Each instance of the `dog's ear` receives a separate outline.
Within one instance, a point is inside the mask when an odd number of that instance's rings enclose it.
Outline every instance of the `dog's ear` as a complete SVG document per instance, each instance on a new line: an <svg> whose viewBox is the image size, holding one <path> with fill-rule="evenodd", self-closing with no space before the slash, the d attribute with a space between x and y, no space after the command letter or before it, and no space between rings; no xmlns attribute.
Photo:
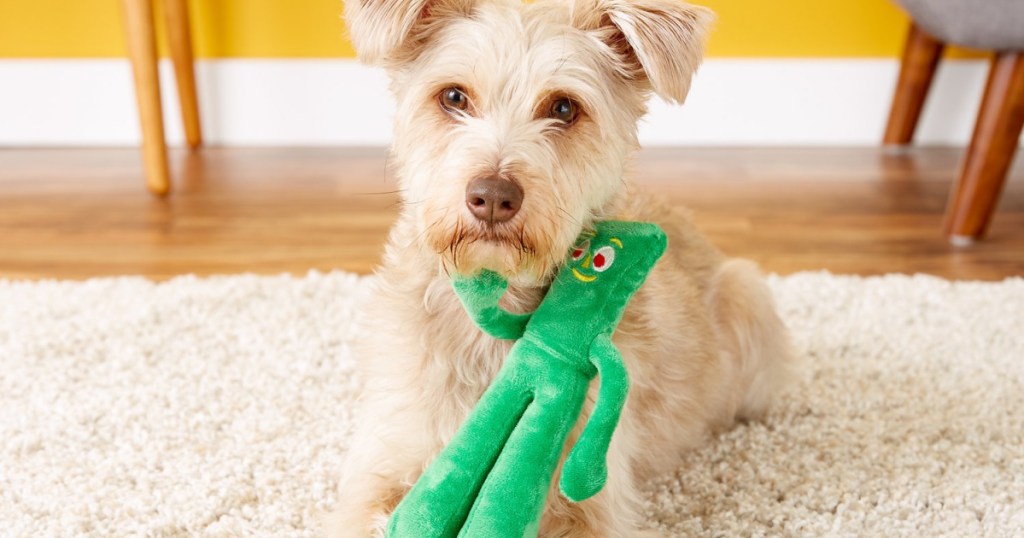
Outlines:
<svg viewBox="0 0 1024 538"><path fill-rule="evenodd" d="M691 79L702 59L705 37L714 15L709 9L691 5L679 0L573 0L573 23L575 27L594 34L609 47L622 74L628 78L647 82L656 94L670 102L683 103L689 90Z"/></svg>
<svg viewBox="0 0 1024 538"><path fill-rule="evenodd" d="M345 17L349 35L361 61L370 64L381 64L396 61L415 53L418 47L431 33L452 17L467 16L472 12L475 0L345 0Z"/></svg>

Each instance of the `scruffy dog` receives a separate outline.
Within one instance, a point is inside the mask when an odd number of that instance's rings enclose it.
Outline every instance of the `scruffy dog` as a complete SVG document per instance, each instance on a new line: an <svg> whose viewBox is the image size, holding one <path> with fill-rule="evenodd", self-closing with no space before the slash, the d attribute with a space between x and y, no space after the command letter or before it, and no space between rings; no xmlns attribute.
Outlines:
<svg viewBox="0 0 1024 538"><path fill-rule="evenodd" d="M558 493L556 475L539 531L543 537L632 537L644 535L638 520L638 486L650 476L677 468L685 450L738 418L759 415L792 371L787 334L757 269L750 262L724 259L684 216L637 192L624 177L628 159L637 147L637 123L652 92L670 101L683 102L700 59L711 12L674 0L540 0L526 4L513 0L349 0L345 9L349 31L362 61L385 67L398 103L393 152L403 204L401 214L391 233L363 329L366 336L358 352L364 382L356 427L342 474L339 508L327 525L334 536L363 538L380 532L392 510L468 414L503 363L512 343L485 336L466 315L450 285L450 273L471 274L485 267L503 273L512 284L502 304L511 311L532 311L580 232L596 220L610 218L657 222L669 235L669 250L629 306L614 337L631 377L631 392L608 456L608 485L592 499L574 505ZM569 444L586 420L587 410Z"/></svg>

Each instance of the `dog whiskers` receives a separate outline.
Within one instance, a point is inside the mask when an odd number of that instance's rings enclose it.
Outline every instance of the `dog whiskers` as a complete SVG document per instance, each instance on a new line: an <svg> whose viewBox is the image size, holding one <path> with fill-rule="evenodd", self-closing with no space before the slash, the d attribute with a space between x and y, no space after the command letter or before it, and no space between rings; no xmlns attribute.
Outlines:
<svg viewBox="0 0 1024 538"><path fill-rule="evenodd" d="M400 189L390 191L368 192L361 192L353 193L353 195L358 196L366 196L389 195L400 194L404 191Z"/></svg>
<svg viewBox="0 0 1024 538"><path fill-rule="evenodd" d="M571 214L559 205L556 204L554 207L560 212L566 216L572 224L576 225L581 231L585 227L584 224L577 219Z"/></svg>
<svg viewBox="0 0 1024 538"><path fill-rule="evenodd" d="M415 236L412 240L403 247L403 251L407 250L417 243L443 221L439 220L435 221L428 226L421 232Z"/></svg>

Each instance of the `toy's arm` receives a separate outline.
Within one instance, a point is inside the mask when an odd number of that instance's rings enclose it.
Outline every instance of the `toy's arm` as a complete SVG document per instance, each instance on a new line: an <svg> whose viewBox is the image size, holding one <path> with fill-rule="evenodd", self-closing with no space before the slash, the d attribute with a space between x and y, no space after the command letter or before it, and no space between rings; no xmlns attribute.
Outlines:
<svg viewBox="0 0 1024 538"><path fill-rule="evenodd" d="M481 329L495 338L512 340L522 337L526 325L530 318L531 314L515 314L506 311L499 306L499 301L507 289L509 283L496 272L485 270L473 277L454 276L453 287L470 316Z"/></svg>
<svg viewBox="0 0 1024 538"><path fill-rule="evenodd" d="M592 496L601 490L607 479L607 453L611 439L627 397L629 386L628 374L621 356L608 335L599 335L590 348L590 361L598 368L600 379L597 401L583 432L570 452L564 464L560 481L561 492L572 501L579 502Z"/></svg>

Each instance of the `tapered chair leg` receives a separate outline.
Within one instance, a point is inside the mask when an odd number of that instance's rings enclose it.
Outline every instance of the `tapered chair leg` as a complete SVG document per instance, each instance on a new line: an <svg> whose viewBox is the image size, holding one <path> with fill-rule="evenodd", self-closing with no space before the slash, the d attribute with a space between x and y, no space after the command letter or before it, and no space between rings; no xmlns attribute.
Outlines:
<svg viewBox="0 0 1024 538"><path fill-rule="evenodd" d="M147 186L154 193L160 195L166 194L170 188L166 146L164 134L152 6L149 0L122 0L128 49L133 69L135 88L141 125L143 161Z"/></svg>
<svg viewBox="0 0 1024 538"><path fill-rule="evenodd" d="M944 46L945 45L912 23L906 41L901 64L899 76L883 141L885 145L898 146L910 144Z"/></svg>
<svg viewBox="0 0 1024 538"><path fill-rule="evenodd" d="M961 167L959 177L952 190L946 213L945 230L954 244L965 244L983 236L991 219L1010 166L1018 148L1018 142L1024 122L1024 53L1019 52L998 53L993 61L972 138Z"/></svg>
<svg viewBox="0 0 1024 538"><path fill-rule="evenodd" d="M193 57L187 0L165 0L164 3L171 57L173 62L186 141L190 148L194 149L201 145L202 141L201 127L194 72Z"/></svg>

